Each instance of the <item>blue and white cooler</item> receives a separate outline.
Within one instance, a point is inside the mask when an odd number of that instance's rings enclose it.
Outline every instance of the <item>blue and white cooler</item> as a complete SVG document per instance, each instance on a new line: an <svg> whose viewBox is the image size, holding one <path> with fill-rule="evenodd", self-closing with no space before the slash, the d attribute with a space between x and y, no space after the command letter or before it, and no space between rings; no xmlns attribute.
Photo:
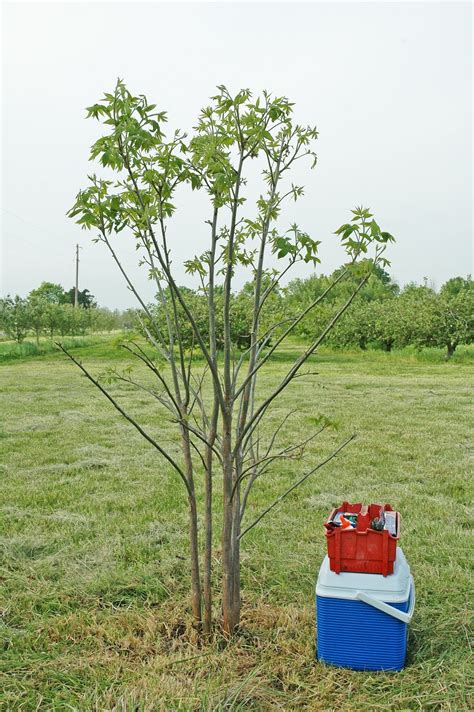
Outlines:
<svg viewBox="0 0 474 712"><path fill-rule="evenodd" d="M317 644L317 656L319 660L332 665L360 670L376 670L397 671L403 668L406 659L408 626L412 618L415 604L415 585L402 549L398 546L393 574L387 576L364 573L337 573L330 571L329 560L326 556L321 567L316 586Z"/></svg>

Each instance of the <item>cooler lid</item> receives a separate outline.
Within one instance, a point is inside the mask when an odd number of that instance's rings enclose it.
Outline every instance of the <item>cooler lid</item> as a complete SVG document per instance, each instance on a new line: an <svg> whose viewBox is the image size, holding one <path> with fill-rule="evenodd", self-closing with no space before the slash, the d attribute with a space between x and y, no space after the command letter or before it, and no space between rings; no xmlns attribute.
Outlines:
<svg viewBox="0 0 474 712"><path fill-rule="evenodd" d="M316 586L316 596L349 599L356 599L357 590L366 592L382 601L395 603L408 601L410 593L410 568L401 547L397 547L397 551L393 574L386 576L378 574L342 572L338 574L330 570L328 556L325 557L320 569Z"/></svg>

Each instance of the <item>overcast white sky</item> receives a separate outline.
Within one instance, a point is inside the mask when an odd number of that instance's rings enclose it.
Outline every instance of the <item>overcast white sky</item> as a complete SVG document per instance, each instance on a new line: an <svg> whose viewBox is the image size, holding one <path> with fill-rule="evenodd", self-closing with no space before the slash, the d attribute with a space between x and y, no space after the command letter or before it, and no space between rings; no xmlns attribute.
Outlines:
<svg viewBox="0 0 474 712"><path fill-rule="evenodd" d="M323 240L323 272L329 272L343 261L332 231L344 221L350 208L361 203L374 209L379 223L398 238L391 250L392 274L402 284L426 276L438 286L449 277L472 272L472 10L469 3L170 3L9 3L3 4L2 159L2 239L0 292L25 294L44 280L59 282L68 288L74 283L74 243L81 244L81 288L88 287L102 305L121 308L135 304L106 251L64 215L92 168L87 160L89 147L98 135L98 124L84 120L84 108L112 88L118 75L125 79L133 93L143 93L169 113L169 126L189 129L216 85L224 82L233 91L246 86L257 92L266 88L295 102L298 121L319 126L317 170L296 176L306 185L306 196L282 218L289 223L296 219L314 238ZM172 233L177 263L194 253L206 235L201 203L194 196L181 195ZM120 248L127 265L135 262L134 248L121 236ZM136 280L151 298L145 274L133 269ZM180 268L180 283L186 281Z"/></svg>

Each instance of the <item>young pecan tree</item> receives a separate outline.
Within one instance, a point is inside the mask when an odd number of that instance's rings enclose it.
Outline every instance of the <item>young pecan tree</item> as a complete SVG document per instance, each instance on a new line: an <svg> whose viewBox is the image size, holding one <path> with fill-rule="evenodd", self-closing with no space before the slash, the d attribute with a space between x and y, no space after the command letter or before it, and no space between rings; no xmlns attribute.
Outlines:
<svg viewBox="0 0 474 712"><path fill-rule="evenodd" d="M107 132L92 145L91 158L106 168L108 177L90 176L89 186L79 192L70 213L84 228L92 229L111 255L138 302L147 345L138 339L123 345L148 368L156 382L156 389L117 372L115 376L146 390L157 399L157 407L167 409L177 427L181 445L179 458L165 448L158 434L150 434L104 385L70 354L71 358L119 411L168 462L182 482L189 504L189 531L193 616L207 634L212 626L212 548L216 501L216 474L221 492L222 521L220 534L222 566L219 589L223 630L229 635L239 626L241 605L240 548L243 537L277 502L270 503L254 522L244 519L253 484L267 473L275 461L299 452L318 432L289 447L278 447L278 437L288 417L271 433L261 427L270 408L292 382L366 282L374 265L387 264L383 252L392 235L382 232L368 210L357 208L350 222L337 231L347 254L347 266L321 295L296 315L282 315L269 322L267 308L286 275L299 262L318 264L318 242L296 225L282 231L278 221L285 201L300 199L304 189L288 180L294 163L306 158L314 168L316 128L295 123L291 102L265 92L255 100L246 88L233 95L222 85L202 113L190 137L178 129L168 138L165 133L166 114L142 96L133 96L120 80L114 90L88 109L88 114L102 123ZM197 275L209 309L205 325L196 315L188 290L178 288L171 246L181 239L192 249L192 236L172 232L176 190L184 185L207 194L209 239L207 250L184 263L189 274ZM321 303L336 283L358 268L358 285L308 344L273 390L262 392L257 386L264 366L304 317ZM114 247L117 233L132 239L156 287L157 305L147 305ZM254 282L250 303L250 333L243 351L232 339L236 270ZM195 485L197 477L204 477L204 545L201 553L198 534L200 517ZM349 438L278 497L279 501L345 447ZM251 204L247 180L260 182L260 197ZM192 331L193 343L182 337L183 314Z"/></svg>

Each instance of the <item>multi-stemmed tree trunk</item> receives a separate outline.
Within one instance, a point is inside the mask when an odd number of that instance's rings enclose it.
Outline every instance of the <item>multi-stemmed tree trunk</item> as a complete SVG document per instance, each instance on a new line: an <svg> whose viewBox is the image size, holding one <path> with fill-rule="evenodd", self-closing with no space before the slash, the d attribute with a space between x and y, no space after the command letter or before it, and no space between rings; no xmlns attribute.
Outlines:
<svg viewBox="0 0 474 712"><path fill-rule="evenodd" d="M317 265L319 243L295 225L282 232L278 224L282 206L287 199L299 199L304 190L286 180L293 163L307 156L316 164L313 146L318 131L294 123L293 108L286 98L275 98L265 92L254 101L247 89L233 96L222 86L202 113L191 138L177 130L169 141L162 132L166 116L142 96L134 97L120 80L113 92L88 109L89 115L102 121L109 131L92 146L91 157L118 174L116 181L90 176L90 185L79 193L69 215L97 233L97 240L105 244L139 304L141 329L147 343L136 339L123 346L150 371L156 386L133 380L129 373L112 372L112 377L135 385L157 400L157 407L170 411L180 433L181 459L171 454L161 445L159 435L146 431L109 390L78 361L67 354L136 429L164 457L182 481L189 504L189 530L193 616L206 633L211 632L213 609L212 565L216 500L215 472L222 476L221 576L219 588L223 630L229 635L239 626L241 599L240 568L240 541L275 505L346 446L350 438L295 482L250 523L244 520L251 490L280 458L301 457L305 447L323 428L290 446L278 447L278 439L291 413L269 434L263 426L269 408L294 379L368 279L374 264L388 264L382 254L392 235L382 232L367 209L355 209L351 221L337 231L347 254L348 265L322 295L300 313L269 319L268 303L290 269L300 261ZM208 249L184 263L189 274L196 275L210 307L207 325L199 324L183 290L177 286L168 234L172 227L174 190L182 184L207 193L210 205ZM304 317L322 301L335 284L357 269L359 285L292 365L272 391L264 394L257 388L261 369ZM249 272L254 284L249 342L242 352L232 340L233 296L237 269ZM122 232L135 239L140 257L156 287L156 304L145 303L113 246L114 235ZM247 208L248 163L260 164L263 190L255 206ZM201 503L196 498L195 477L204 477L204 549L202 561L198 535ZM182 321L190 323L194 340L191 348L183 342ZM223 337L217 335L217 310L222 303ZM372 259L366 254L372 245Z"/></svg>

